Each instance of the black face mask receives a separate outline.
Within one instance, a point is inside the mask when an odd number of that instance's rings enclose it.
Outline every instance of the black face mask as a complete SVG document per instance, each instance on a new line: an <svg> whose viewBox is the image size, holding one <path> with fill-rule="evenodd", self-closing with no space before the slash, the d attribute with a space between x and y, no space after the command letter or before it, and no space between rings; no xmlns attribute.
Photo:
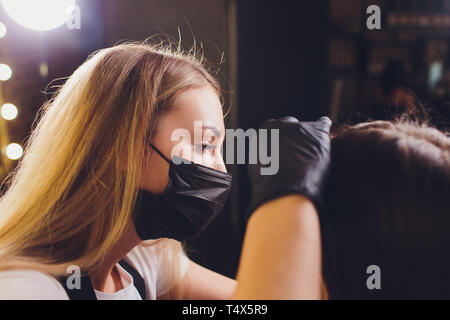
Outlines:
<svg viewBox="0 0 450 320"><path fill-rule="evenodd" d="M139 237L143 240L162 238L170 238L182 241L198 236L207 226L222 210L230 192L232 179L231 174L212 169L205 166L193 163L184 163L182 158L173 156L173 158L179 165L169 160L157 149L152 144L151 146L158 154L169 163L169 182L164 192L157 196L140 188L134 214L134 223Z"/></svg>

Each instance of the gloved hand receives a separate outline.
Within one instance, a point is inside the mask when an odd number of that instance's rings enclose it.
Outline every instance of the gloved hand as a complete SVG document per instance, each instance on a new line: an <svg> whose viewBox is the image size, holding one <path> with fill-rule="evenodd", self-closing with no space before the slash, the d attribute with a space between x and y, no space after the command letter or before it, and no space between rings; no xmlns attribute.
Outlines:
<svg viewBox="0 0 450 320"><path fill-rule="evenodd" d="M323 117L314 122L299 122L295 117L284 117L276 120L272 119L267 120L261 125L260 129L279 129L279 169L277 174L273 175L262 175L260 170L263 165L259 163L248 165L248 173L252 187L252 197L248 213L249 214L253 213L260 205L270 200L291 194L300 194L310 199L316 206L320 200L321 189L330 161L330 141L329 132L332 122L328 117Z"/></svg>

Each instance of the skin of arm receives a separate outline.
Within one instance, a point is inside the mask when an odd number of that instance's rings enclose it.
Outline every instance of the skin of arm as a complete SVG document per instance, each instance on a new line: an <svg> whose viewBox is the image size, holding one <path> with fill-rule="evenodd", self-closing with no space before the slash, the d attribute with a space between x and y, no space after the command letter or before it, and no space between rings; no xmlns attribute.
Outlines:
<svg viewBox="0 0 450 320"><path fill-rule="evenodd" d="M186 300L227 300L231 299L236 287L236 282L235 280L203 267L193 261L189 261L189 265L185 275L175 287L166 294L158 297L158 299L163 300L179 299Z"/></svg>
<svg viewBox="0 0 450 320"><path fill-rule="evenodd" d="M254 212L248 223L236 281L205 268L191 261L185 276L170 292L157 299L171 299L176 294L182 299L320 299L322 294L321 287L321 246L319 221L315 207L307 198L297 195L290 195L265 203Z"/></svg>
<svg viewBox="0 0 450 320"><path fill-rule="evenodd" d="M322 298L321 273L321 242L319 220L316 209L310 200L300 195L290 195L266 203L255 211L248 222L237 278L238 285L232 299L318 299Z"/></svg>

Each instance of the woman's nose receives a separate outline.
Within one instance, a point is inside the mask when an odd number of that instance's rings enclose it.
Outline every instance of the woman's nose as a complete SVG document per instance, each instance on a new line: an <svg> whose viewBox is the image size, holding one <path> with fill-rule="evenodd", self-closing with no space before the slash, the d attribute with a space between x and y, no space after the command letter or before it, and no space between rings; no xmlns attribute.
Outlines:
<svg viewBox="0 0 450 320"><path fill-rule="evenodd" d="M223 157L220 155L219 154L217 161L215 161L215 164L214 169L219 171L226 172L227 172L226 166L224 162Z"/></svg>

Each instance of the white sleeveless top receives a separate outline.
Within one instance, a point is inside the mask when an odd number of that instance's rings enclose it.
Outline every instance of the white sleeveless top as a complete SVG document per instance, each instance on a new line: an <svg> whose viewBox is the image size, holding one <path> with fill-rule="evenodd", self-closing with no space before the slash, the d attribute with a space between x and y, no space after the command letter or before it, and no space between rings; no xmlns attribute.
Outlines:
<svg viewBox="0 0 450 320"><path fill-rule="evenodd" d="M187 270L189 262L188 257L180 249L179 258L179 266L172 266L180 268L180 272L179 277L174 279L165 268L163 261L170 258L167 251L162 249L157 245L151 246L136 246L123 258L138 271L144 280L146 285L146 298L149 300L156 300L156 298L168 292L183 277ZM67 300L68 297L62 285L54 277L38 271L30 270L8 270L6 271L0 271L0 299L22 299L32 300L36 299L51 300ZM98 300L142 300L134 284L132 276L118 264L116 266L121 278L124 288L118 292L112 293L105 293L94 290Z"/></svg>

